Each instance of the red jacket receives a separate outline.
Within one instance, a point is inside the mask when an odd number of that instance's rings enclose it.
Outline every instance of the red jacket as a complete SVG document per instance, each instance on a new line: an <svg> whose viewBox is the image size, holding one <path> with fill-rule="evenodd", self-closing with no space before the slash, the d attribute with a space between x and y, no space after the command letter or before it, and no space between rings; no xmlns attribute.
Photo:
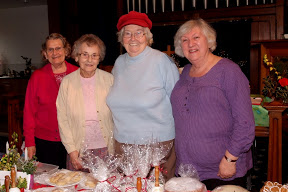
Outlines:
<svg viewBox="0 0 288 192"><path fill-rule="evenodd" d="M26 91L23 122L23 127L25 139L25 147L35 146L35 141L34 137L45 140L52 141L61 141L58 126L57 118L56 101L58 93L59 87L54 76L51 65L50 63L32 73ZM66 74L68 74L78 69L79 68L65 61L67 68Z"/></svg>

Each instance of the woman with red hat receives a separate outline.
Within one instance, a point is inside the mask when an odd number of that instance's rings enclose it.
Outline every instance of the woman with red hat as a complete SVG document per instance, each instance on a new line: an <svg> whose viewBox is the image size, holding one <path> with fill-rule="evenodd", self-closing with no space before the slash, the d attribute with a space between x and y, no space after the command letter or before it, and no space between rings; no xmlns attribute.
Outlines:
<svg viewBox="0 0 288 192"><path fill-rule="evenodd" d="M115 125L114 135L115 139L115 152L121 155L121 146L127 144L135 144L139 145L146 144L154 140L163 145L170 145L172 147L165 158L166 162L163 165L163 173L166 180L174 176L174 172L176 156L174 150L175 129L170 100L170 96L175 84L179 78L179 72L174 62L165 54L150 47L153 42L153 35L150 30L153 24L146 14L132 11L127 14L120 17L117 25L118 33L118 41L123 45L127 52L116 59L112 73L114 76L114 83L107 98L107 103L112 112Z"/></svg>

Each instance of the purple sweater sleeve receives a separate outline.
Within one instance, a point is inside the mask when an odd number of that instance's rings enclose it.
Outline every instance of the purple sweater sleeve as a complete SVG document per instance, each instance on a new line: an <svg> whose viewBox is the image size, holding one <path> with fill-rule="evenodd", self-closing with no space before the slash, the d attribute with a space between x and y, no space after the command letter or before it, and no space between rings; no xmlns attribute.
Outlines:
<svg viewBox="0 0 288 192"><path fill-rule="evenodd" d="M227 99L230 104L231 111L232 115L232 122L233 130L231 135L227 150L233 155L238 157L242 153L247 152L250 148L254 139L255 131L255 126L254 119L250 97L249 83L247 79L238 66L234 66L226 69L224 74L223 81L223 89L225 92Z"/></svg>

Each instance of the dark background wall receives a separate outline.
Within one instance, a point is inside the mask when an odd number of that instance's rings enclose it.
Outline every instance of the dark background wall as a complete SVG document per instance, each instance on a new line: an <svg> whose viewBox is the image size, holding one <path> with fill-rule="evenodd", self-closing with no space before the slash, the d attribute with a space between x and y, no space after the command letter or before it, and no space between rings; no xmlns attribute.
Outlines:
<svg viewBox="0 0 288 192"><path fill-rule="evenodd" d="M113 65L115 60L119 54L119 46L116 35L117 30L116 26L118 18L117 15L117 6L116 2L107 0L99 1L77 0L47 0L48 7L49 29L50 33L54 32L58 32L64 35L72 45L82 34L92 33L98 36L102 39L106 46L106 56L102 64L105 65ZM70 62L74 62L72 59Z"/></svg>
<svg viewBox="0 0 288 192"><path fill-rule="evenodd" d="M66 36L71 44L82 35L88 33L92 33L100 37L104 42L107 48L106 57L102 63L102 65L112 65L122 50L120 44L118 43L116 34L117 30L116 25L119 17L117 16L124 13L117 13L117 2L108 0L100 1L76 0L47 0L48 6L49 28L49 32L59 32ZM251 28L251 23L247 20L242 20L238 21L229 21L215 22L211 23L217 32L217 41L218 46L215 52L215 54L232 59L234 61L239 64L245 74L249 79L249 47ZM163 51L167 50L167 45L171 45L172 50L174 42L173 38L180 24L176 25L164 25L166 26L153 25L152 30L151 30L154 36L154 43L152 47ZM181 65L187 64L187 60L181 60ZM70 62L74 62L71 58Z"/></svg>

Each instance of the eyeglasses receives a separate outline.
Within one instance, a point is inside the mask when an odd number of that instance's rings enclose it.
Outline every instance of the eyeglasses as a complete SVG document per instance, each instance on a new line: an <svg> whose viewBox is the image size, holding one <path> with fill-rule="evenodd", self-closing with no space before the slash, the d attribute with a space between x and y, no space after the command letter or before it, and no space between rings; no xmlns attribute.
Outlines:
<svg viewBox="0 0 288 192"><path fill-rule="evenodd" d="M63 48L64 47L58 47L54 48L48 48L47 51L49 53L53 53L54 51L57 52L61 51Z"/></svg>
<svg viewBox="0 0 288 192"><path fill-rule="evenodd" d="M99 60L100 59L100 55L95 54L89 55L88 53L80 53L78 54L82 57L81 58L85 59L89 59L90 55L91 56L92 60Z"/></svg>
<svg viewBox="0 0 288 192"><path fill-rule="evenodd" d="M123 37L126 38L132 38L132 34L136 39L140 39L146 34L142 31L138 31L134 33L132 33L129 31L124 31Z"/></svg>

